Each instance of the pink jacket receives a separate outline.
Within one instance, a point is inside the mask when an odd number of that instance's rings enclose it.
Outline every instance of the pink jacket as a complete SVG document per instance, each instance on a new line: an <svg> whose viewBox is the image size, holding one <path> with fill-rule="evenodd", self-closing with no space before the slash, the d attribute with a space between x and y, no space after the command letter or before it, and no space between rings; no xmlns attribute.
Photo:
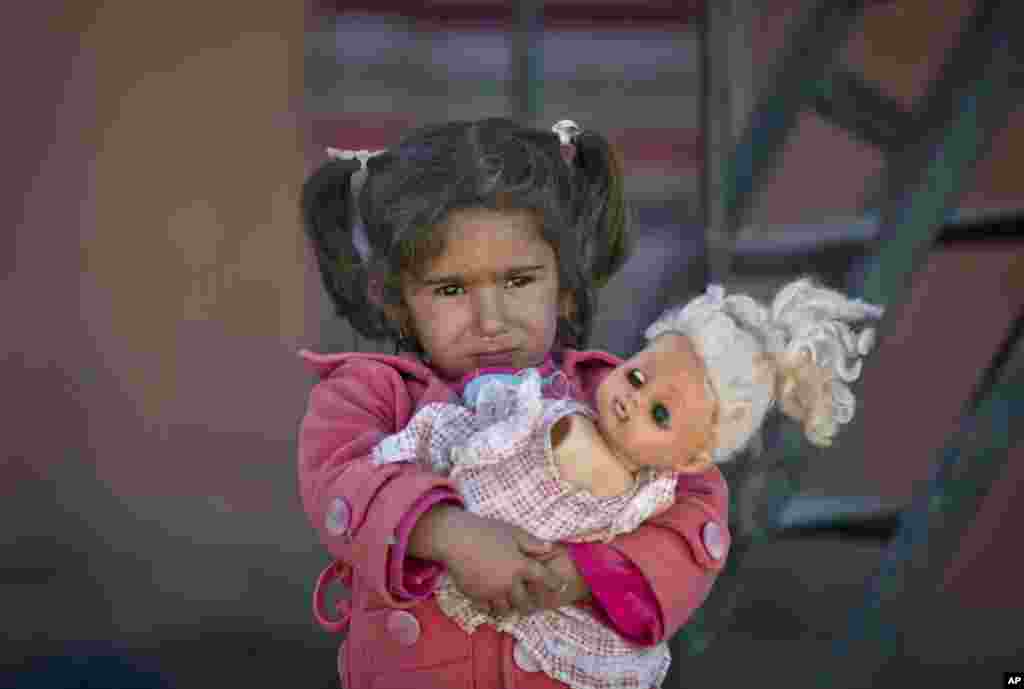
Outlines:
<svg viewBox="0 0 1024 689"><path fill-rule="evenodd" d="M339 668L345 689L533 689L565 687L532 668L514 649L514 639L487 626L468 636L441 612L430 594L442 569L438 564L405 557L405 542L416 519L440 500L462 504L450 481L411 464L373 465L369 453L382 438L402 429L419 408L431 402L458 402L454 387L413 356L354 353L319 355L304 351L300 353L322 379L314 388L299 433L299 481L303 505L326 548L340 563L322 575L317 596L333 574L345 574L352 589L350 631L339 652ZM631 533L619 536L609 544L572 544L570 554L593 593L593 611L621 634L640 644L653 644L673 635L707 596L728 551L728 489L717 467L702 474L680 479L676 505ZM620 360L608 353L564 350L558 360L580 400L591 405L598 384Z"/></svg>

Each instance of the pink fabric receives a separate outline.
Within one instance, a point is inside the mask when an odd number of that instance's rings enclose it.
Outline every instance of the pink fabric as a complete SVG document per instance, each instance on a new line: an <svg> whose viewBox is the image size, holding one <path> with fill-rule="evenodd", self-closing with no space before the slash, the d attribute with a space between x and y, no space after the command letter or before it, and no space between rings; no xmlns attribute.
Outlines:
<svg viewBox="0 0 1024 689"><path fill-rule="evenodd" d="M593 600L592 611L626 639L641 645L653 645L664 637L664 623L661 609L652 589L641 571L623 554L610 545L598 543L574 543L568 545L570 555L580 574L590 588ZM689 474L679 477L676 490L678 501L693 495L711 496L714 492L714 483L705 476Z"/></svg>
<svg viewBox="0 0 1024 689"><path fill-rule="evenodd" d="M569 554L591 591L592 600L591 609L595 616L617 631L624 638L641 646L653 646L664 638L662 615L657 599L643 575L635 565L610 545L595 543L574 543L568 545Z"/></svg>
<svg viewBox="0 0 1024 689"><path fill-rule="evenodd" d="M413 465L373 466L368 454L382 438L403 428L417 410L428 403L458 401L452 387L412 355L393 356L370 353L319 354L299 353L319 377L299 429L298 466L299 492L305 512L329 554L355 569L353 596L365 602L353 607L346 666L354 689L376 686L409 686L407 678L414 678L417 689L508 689L513 677L518 689L550 689L562 685L541 673L525 673L515 668L509 637L483 626L470 638L442 614L433 597L409 600L394 595L406 581L393 582L389 560L403 520L430 491L455 492L453 483ZM674 634L704 601L725 560L710 558L701 542L700 531L710 519L722 527L728 549L728 489L717 468L712 468L671 508L631 533L617 536L610 547L633 565L650 587L662 617L661 639ZM608 353L567 350L555 356L556 365L568 376L576 398L593 405L594 390L620 359ZM395 608L406 608L419 619L423 634L414 646L402 647L387 638L385 618ZM349 517L345 529L338 529L328 517L336 500L345 500ZM596 577L575 553L574 560L593 588ZM613 621L621 613L614 609L606 611ZM397 561L409 565L414 559L402 557Z"/></svg>
<svg viewBox="0 0 1024 689"><path fill-rule="evenodd" d="M591 610L624 638L640 645L653 645L664 637L664 622L659 603L642 572L627 557L610 545L599 543L566 543L571 558L592 594ZM400 579L405 583L395 593L405 599L422 599L430 595L439 576L444 570L442 564L405 556L409 534L419 516L435 504L447 500L459 503L455 491L436 489L426 495L402 520L393 554L396 563L405 563L405 572L400 576L392 570L392 581ZM689 495L713 495L713 482L701 475L683 475L676 486L679 500ZM460 390L475 376L470 375L461 380L459 386ZM487 369L478 373L509 372L504 369Z"/></svg>
<svg viewBox="0 0 1024 689"><path fill-rule="evenodd" d="M610 546L598 543L584 544L566 543L569 547L569 554L593 596L592 612L623 637L637 644L648 646L656 644L663 635L662 615L657 600L640 571L620 553ZM437 488L423 497L401 521L392 553L390 580L402 582L392 593L405 600L427 598L444 569L441 564L406 556L408 537L418 518L434 505L447 499L457 501L455 492ZM467 384L476 377L490 373L516 373L512 368L486 368L465 376L456 383L456 392L461 395ZM544 376L549 376L555 369L550 356L539 371ZM404 573L397 570L404 563Z"/></svg>
<svg viewBox="0 0 1024 689"><path fill-rule="evenodd" d="M640 645L653 645L664 636L661 610L653 591L638 568L610 545L598 543L566 543L570 557L593 595L592 611L625 638ZM404 571L391 570L391 581L402 581L393 594L404 600L421 600L431 595L438 578L444 571L443 564L406 555L409 535L418 518L431 507L442 502L461 504L455 491L435 489L425 495L401 521L395 545L392 549L392 568L404 563ZM629 605L626 601L626 591L630 594Z"/></svg>
<svg viewBox="0 0 1024 689"><path fill-rule="evenodd" d="M552 398L538 371L508 380L485 375L475 382L489 381L476 394L473 408L457 404L432 404L421 408L403 430L386 438L372 451L375 463L416 462L455 480L466 505L473 513L520 526L544 540L606 541L618 534L635 530L648 518L670 508L676 502L676 475L670 472L644 472L631 490L614 497L601 498L578 490L561 478L550 450L550 429L559 419L575 414L593 415L588 406L572 399ZM637 648L591 611L569 606L524 617L495 618L479 610L444 576L435 595L443 611L468 633L487 623L513 635L521 643L520 656L529 655L544 671L578 689L623 689L659 685L668 668L670 655L664 643Z"/></svg>
<svg viewBox="0 0 1024 689"><path fill-rule="evenodd" d="M561 418L578 414L593 418L591 408L573 399L542 399L540 376L533 372L526 382L517 385L497 382L482 392L479 406L474 410L458 404L431 404L419 410L404 430L389 436L372 451L376 464L416 462L455 481L467 508L475 513L519 526L543 540L607 541L620 533L635 530L645 519L672 506L676 498L676 475L668 471L643 471L631 489L616 496L602 498L578 489L561 478L550 450L549 431Z"/></svg>

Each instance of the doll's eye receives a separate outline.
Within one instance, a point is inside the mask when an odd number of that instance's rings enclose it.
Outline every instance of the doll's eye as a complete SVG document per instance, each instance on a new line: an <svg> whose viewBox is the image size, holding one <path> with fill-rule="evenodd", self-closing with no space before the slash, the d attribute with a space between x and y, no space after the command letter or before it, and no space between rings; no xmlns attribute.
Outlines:
<svg viewBox="0 0 1024 689"><path fill-rule="evenodd" d="M662 428L668 428L670 419L670 414L667 408L662 403L656 403L652 409L652 416L655 424Z"/></svg>
<svg viewBox="0 0 1024 689"><path fill-rule="evenodd" d="M627 379L633 386L638 388L644 385L646 381L644 374L638 369L631 369L627 374Z"/></svg>
<svg viewBox="0 0 1024 689"><path fill-rule="evenodd" d="M462 289L461 285L451 284L447 284L434 289L434 295L442 297L450 297L459 296L458 291Z"/></svg>

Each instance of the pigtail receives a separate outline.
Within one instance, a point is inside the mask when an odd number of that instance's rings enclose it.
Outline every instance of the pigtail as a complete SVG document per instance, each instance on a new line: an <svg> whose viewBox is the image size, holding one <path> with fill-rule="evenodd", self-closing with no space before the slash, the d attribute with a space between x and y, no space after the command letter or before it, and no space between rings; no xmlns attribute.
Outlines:
<svg viewBox="0 0 1024 689"><path fill-rule="evenodd" d="M681 308L672 307L644 331L648 341L670 332L688 336L701 354L718 411L714 462L728 461L747 444L771 407L776 406L783 414L800 423L808 440L816 446L829 446L841 425L851 422L857 405L850 386L860 375L863 357L869 353L875 340L873 327L856 332L851 325L884 315L881 308L819 286L804 278L782 288L769 308L748 295L726 295L722 286L714 285Z"/></svg>
<svg viewBox="0 0 1024 689"><path fill-rule="evenodd" d="M338 316L348 320L354 329L366 338L375 339L393 334L382 311L371 303L367 296L368 269L354 241L354 207L351 190L352 175L360 169L360 161L356 159L331 158L312 173L302 187L300 206L304 231L315 253L322 282Z"/></svg>
<svg viewBox="0 0 1024 689"><path fill-rule="evenodd" d="M800 424L807 439L815 446L826 447L831 445L840 425L851 421L855 408L855 400L852 393L845 384L829 378L825 369L815 364L804 351L798 355L783 357L778 362L775 393L779 410L785 415Z"/></svg>
<svg viewBox="0 0 1024 689"><path fill-rule="evenodd" d="M852 300L835 291L816 286L808 279L793 282L782 290L774 300L769 319L770 327L784 343L783 347L775 348L776 376L776 398L780 411L801 424L809 441L816 446L829 447L840 426L852 420L857 404L849 385L859 378L865 357L874 344L874 329L869 327L856 334L850 324L883 316L882 308L857 300Z"/></svg>
<svg viewBox="0 0 1024 689"><path fill-rule="evenodd" d="M618 151L601 135L592 131L583 131L574 137L573 144L575 149L572 161L575 182L580 202L580 222L583 229L583 246L588 268L594 284L597 288L602 288L627 260L633 248L631 229L625 199L623 166Z"/></svg>

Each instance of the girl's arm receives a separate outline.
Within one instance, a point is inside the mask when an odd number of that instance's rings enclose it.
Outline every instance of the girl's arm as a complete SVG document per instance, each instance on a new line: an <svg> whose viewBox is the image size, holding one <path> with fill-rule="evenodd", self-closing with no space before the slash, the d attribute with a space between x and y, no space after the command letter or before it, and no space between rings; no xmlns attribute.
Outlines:
<svg viewBox="0 0 1024 689"><path fill-rule="evenodd" d="M542 563L546 558L544 544L518 527L470 515L450 480L421 468L416 462L374 462L373 449L396 429L407 425L415 407L397 371L381 363L356 359L345 363L314 388L299 434L299 472L302 501L307 513L331 554L352 566L388 606L405 607L431 593L444 567L468 596L528 614L533 603L525 594L527 583L558 589L562 584ZM427 540L414 538L416 525L446 511L456 517L437 528L426 529ZM412 557L412 551L431 560Z"/></svg>
<svg viewBox="0 0 1024 689"><path fill-rule="evenodd" d="M463 504L450 481L410 463L376 465L371 458L372 449L386 436L407 424L415 406L397 370L377 362L357 359L347 361L314 387L299 432L299 483L303 506L320 539L334 557L353 566L389 604L396 605L409 598L428 595L442 570L441 565L407 557L395 547L403 528L440 502Z"/></svg>

